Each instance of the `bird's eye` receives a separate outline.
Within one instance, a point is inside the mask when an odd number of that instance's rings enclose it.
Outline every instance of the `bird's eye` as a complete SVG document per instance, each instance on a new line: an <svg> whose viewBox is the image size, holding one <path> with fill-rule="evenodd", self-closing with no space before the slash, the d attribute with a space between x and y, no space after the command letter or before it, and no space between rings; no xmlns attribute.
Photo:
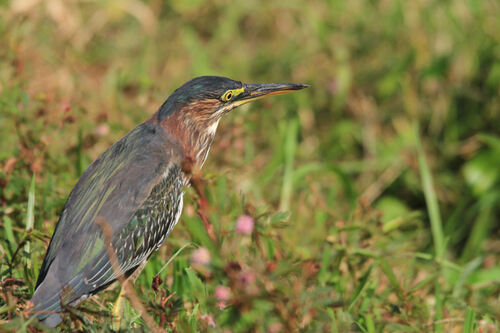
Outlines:
<svg viewBox="0 0 500 333"><path fill-rule="evenodd" d="M227 102L233 97L233 93L230 89L230 91L228 91L221 97L222 101Z"/></svg>

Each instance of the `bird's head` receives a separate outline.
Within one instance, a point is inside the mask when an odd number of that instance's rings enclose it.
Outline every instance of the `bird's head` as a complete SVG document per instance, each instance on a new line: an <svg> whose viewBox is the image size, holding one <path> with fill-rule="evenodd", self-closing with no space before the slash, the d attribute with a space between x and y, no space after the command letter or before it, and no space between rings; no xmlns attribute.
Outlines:
<svg viewBox="0 0 500 333"><path fill-rule="evenodd" d="M234 108L247 103L267 96L288 93L308 87L302 84L278 83L247 84L232 80L228 78L215 76L202 76L189 81L176 90L166 101L159 110L158 116L160 121L167 117L176 113L182 117L194 121L203 122L209 127L213 121L218 121L226 113Z"/></svg>
<svg viewBox="0 0 500 333"><path fill-rule="evenodd" d="M303 84L281 83L270 83L248 84L222 77L214 76L202 76L189 81L175 91L158 110L157 120L172 132L176 132L181 141L194 146L195 150L202 153L207 150L214 136L219 121L224 114L241 105L268 96L287 93L309 87Z"/></svg>

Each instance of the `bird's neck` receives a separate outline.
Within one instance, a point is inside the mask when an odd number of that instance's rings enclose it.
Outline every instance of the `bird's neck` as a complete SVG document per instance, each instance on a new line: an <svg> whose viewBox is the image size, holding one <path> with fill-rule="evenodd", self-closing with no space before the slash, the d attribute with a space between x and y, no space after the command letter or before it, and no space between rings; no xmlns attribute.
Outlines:
<svg viewBox="0 0 500 333"><path fill-rule="evenodd" d="M199 169L202 167L208 155L210 148L210 146L214 138L219 121L219 119L211 121L210 120L202 121L195 119L184 118L178 114L174 114L162 120L160 124L166 133L180 145L183 153L183 161L189 161Z"/></svg>

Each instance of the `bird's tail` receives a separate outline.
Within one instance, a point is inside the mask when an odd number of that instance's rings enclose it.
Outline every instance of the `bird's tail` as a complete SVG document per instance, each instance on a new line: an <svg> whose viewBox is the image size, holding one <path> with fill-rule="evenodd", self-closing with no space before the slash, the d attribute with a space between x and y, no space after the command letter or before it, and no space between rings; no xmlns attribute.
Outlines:
<svg viewBox="0 0 500 333"><path fill-rule="evenodd" d="M51 296L47 297L46 293L43 293L44 289L39 286L36 290L31 300L34 305L31 311L31 316L36 316L38 320L39 320L49 327L56 327L62 320L60 315L61 309L61 304L58 293L53 293L52 298Z"/></svg>
<svg viewBox="0 0 500 333"><path fill-rule="evenodd" d="M62 320L60 313L62 312L65 305L75 305L82 299L86 297L87 291L87 287L83 282L83 280L79 274L63 287L56 279L44 279L37 287L31 300L33 304L33 308L31 311L31 315L36 317L45 324L50 327L56 327Z"/></svg>
<svg viewBox="0 0 500 333"><path fill-rule="evenodd" d="M50 314L45 317L41 318L38 318L39 320L47 326L53 328L54 328L59 325L62 321L62 317L61 317L60 313L53 313L55 314Z"/></svg>

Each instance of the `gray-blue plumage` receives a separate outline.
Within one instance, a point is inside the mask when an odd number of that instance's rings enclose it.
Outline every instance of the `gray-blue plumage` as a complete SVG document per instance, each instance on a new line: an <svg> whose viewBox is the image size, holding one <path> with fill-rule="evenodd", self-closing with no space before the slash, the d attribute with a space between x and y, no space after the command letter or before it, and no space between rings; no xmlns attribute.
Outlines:
<svg viewBox="0 0 500 333"><path fill-rule="evenodd" d="M122 273L129 274L142 263L163 243L177 221L182 207L182 188L184 181L180 167L180 159L175 142L165 146L169 139L158 125L150 123L143 123L115 144L96 160L84 173L71 193L61 215L42 266L33 298L34 311L40 320L53 327L58 324L62 304L74 304L106 287L117 278L106 252L105 239L100 226L95 222L97 217L103 218L113 231L112 247L115 249Z"/></svg>

